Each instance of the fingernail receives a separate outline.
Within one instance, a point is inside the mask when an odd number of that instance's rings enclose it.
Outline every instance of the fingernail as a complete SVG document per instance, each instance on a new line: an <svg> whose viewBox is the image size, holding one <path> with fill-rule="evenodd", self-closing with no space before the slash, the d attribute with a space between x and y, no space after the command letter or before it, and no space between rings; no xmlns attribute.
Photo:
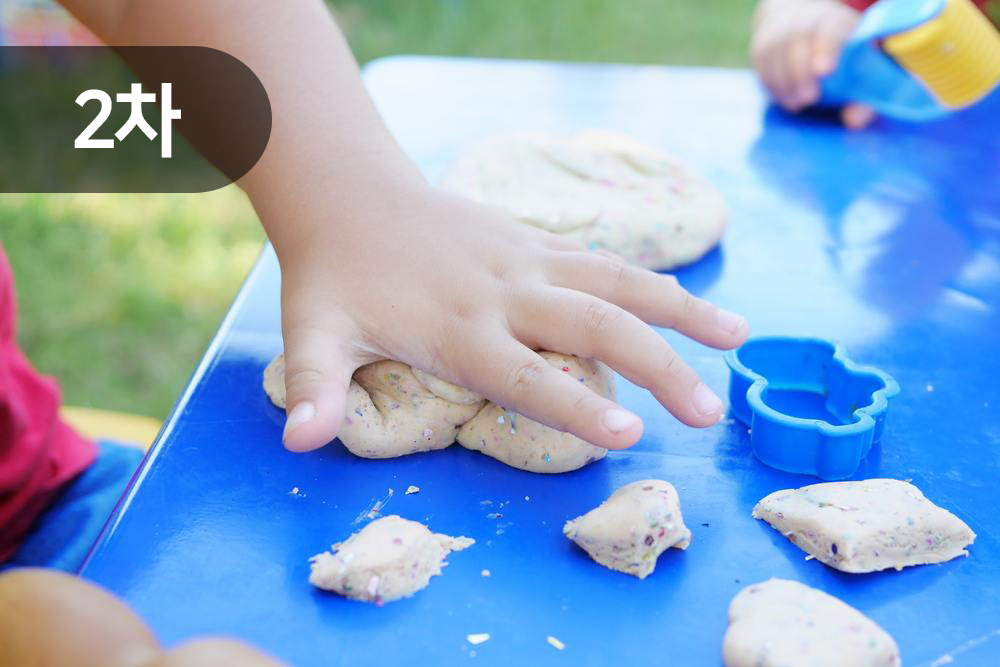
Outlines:
<svg viewBox="0 0 1000 667"><path fill-rule="evenodd" d="M633 427L639 422L639 418L635 415L625 410L617 408L612 408L605 412L603 418L603 423L608 430L613 433L621 433Z"/></svg>
<svg viewBox="0 0 1000 667"><path fill-rule="evenodd" d="M721 410L723 406L722 402L716 394L703 383L699 383L695 388L692 394L692 402L695 408L700 414L705 415L713 414Z"/></svg>
<svg viewBox="0 0 1000 667"><path fill-rule="evenodd" d="M310 402L302 402L294 407L287 417L283 435L283 440L287 435L300 426L312 420L315 416L315 406Z"/></svg>
<svg viewBox="0 0 1000 667"><path fill-rule="evenodd" d="M741 316L723 309L717 309L717 320L719 327L731 333L736 333L746 324L746 320Z"/></svg>

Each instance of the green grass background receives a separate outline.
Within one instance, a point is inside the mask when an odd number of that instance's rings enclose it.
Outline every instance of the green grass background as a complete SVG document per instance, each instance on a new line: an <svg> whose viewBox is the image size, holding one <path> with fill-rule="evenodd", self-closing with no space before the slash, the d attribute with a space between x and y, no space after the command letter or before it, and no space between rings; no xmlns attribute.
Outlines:
<svg viewBox="0 0 1000 667"><path fill-rule="evenodd" d="M189 195L0 195L0 237L14 270L20 307L19 340L36 367L60 379L66 403L165 417L198 360L262 244L263 234L245 197L234 186L213 193ZM331 4L361 63L385 55L407 53L589 61L685 64L745 65L751 0L338 0Z"/></svg>

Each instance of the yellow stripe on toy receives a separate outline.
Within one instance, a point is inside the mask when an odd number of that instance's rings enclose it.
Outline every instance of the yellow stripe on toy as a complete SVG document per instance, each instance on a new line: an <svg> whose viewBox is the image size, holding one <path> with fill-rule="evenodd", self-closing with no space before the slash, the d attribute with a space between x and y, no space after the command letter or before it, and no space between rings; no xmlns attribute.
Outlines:
<svg viewBox="0 0 1000 667"><path fill-rule="evenodd" d="M887 37L883 41L883 47L900 65L921 82L941 105L950 109L964 108L984 97L1000 84L1000 34L970 0L949 0L937 17L907 32Z"/></svg>

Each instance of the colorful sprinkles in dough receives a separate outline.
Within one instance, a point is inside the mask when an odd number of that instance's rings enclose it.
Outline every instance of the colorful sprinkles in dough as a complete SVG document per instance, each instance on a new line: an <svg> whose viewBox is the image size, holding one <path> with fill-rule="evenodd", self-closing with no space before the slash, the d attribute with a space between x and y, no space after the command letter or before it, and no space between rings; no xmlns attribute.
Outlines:
<svg viewBox="0 0 1000 667"><path fill-rule="evenodd" d="M927 499L918 488L904 481L888 479L822 483L775 492L761 500L753 509L753 517L764 520L813 558L843 572L860 573L932 563L941 563L969 553L966 549L975 539L975 533L956 516Z"/></svg>
<svg viewBox="0 0 1000 667"><path fill-rule="evenodd" d="M563 532L601 565L643 579L653 572L658 556L668 548L686 549L690 543L691 533L684 524L676 491L672 485L662 480L644 480L625 485L617 490L600 506L565 524Z"/></svg>
<svg viewBox="0 0 1000 667"><path fill-rule="evenodd" d="M347 411L357 418L346 418L338 438L349 451L364 458L388 458L445 448L457 441L463 447L483 453L511 466L535 472L558 473L577 469L606 456L607 450L488 402L477 394L396 361L380 361L359 368L355 373L348 391ZM614 379L607 367L596 361L542 351L538 354L554 367L562 369L603 397L614 399ZM278 355L264 371L264 389L275 405L284 407L284 356Z"/></svg>
<svg viewBox="0 0 1000 667"><path fill-rule="evenodd" d="M570 137L517 134L490 139L468 150L445 177L443 186L461 195L506 209L524 223L580 240L592 250L605 248L647 268L664 270L697 260L716 244L726 225L727 211L722 195L706 180L663 153L623 135L593 130Z"/></svg>

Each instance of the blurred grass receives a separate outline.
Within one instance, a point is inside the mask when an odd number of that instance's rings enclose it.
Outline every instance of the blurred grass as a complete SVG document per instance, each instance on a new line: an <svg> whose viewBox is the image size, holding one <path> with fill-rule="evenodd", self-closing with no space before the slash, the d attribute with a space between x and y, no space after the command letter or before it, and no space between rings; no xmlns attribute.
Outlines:
<svg viewBox="0 0 1000 667"><path fill-rule="evenodd" d="M204 349L241 280L259 250L263 235L243 194L233 187L202 195L0 195L0 237L14 271L19 303L19 340L36 367L59 378L66 403L164 417Z"/></svg>
<svg viewBox="0 0 1000 667"><path fill-rule="evenodd" d="M192 371L261 245L263 235L245 198L234 186L213 193L192 195L0 195L0 237L14 269L20 306L19 340L36 367L59 378L67 403L164 417ZM751 3L747 0L336 0L331 3L361 63L381 56L404 53L619 62L744 65Z"/></svg>
<svg viewBox="0 0 1000 667"><path fill-rule="evenodd" d="M363 62L384 55L396 53L442 54L560 60L687 64L742 65L748 61L746 48L754 0L333 0L332 4L359 60Z"/></svg>

